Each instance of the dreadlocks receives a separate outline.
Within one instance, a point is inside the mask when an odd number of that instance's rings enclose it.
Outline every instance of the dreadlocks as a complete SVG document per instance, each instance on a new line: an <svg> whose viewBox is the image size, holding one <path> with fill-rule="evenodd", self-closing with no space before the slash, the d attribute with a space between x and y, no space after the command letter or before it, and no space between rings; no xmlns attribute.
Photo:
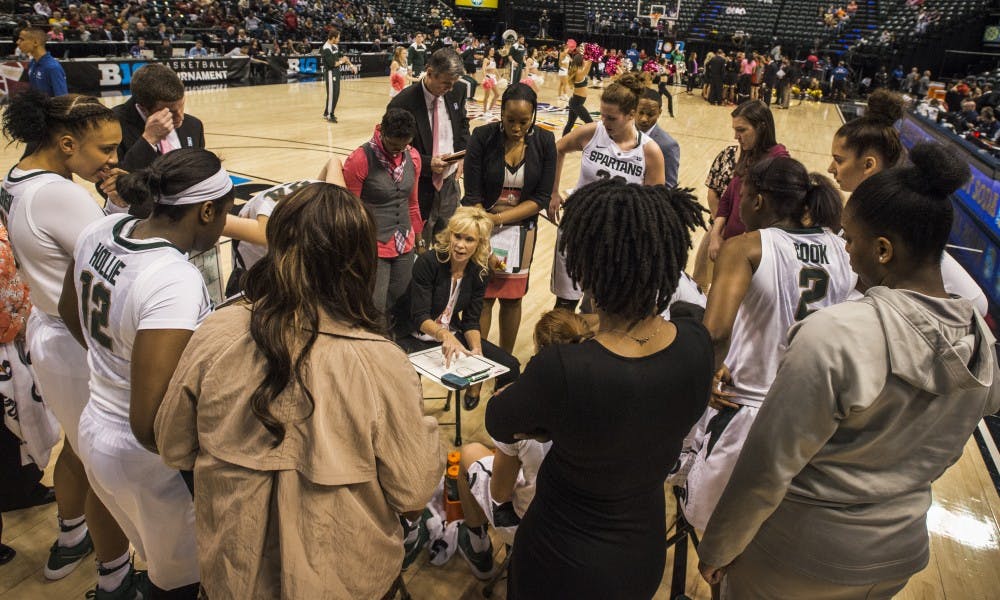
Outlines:
<svg viewBox="0 0 1000 600"><path fill-rule="evenodd" d="M709 212L699 204L691 189L670 189L663 185L649 186L602 179L576 191L566 202L559 251L566 253L566 265L569 276L592 295L596 305L603 310L634 322L665 310L676 288L680 274L687 262L688 250L692 247L691 234L698 226L705 228L704 213Z"/></svg>

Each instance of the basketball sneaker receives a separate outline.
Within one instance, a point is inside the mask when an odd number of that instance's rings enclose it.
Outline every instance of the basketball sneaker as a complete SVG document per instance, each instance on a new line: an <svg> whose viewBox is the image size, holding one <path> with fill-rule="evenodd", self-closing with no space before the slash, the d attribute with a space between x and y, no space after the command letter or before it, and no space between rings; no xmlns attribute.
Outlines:
<svg viewBox="0 0 1000 600"><path fill-rule="evenodd" d="M421 551L426 545L430 538L427 526L427 520L433 516L429 509L425 508L415 524L407 525L404 520L404 558L401 570L405 571L418 557Z"/></svg>
<svg viewBox="0 0 1000 600"><path fill-rule="evenodd" d="M129 571L120 585L114 591L104 591L98 586L86 592L85 598L89 600L147 600L151 598L150 586L147 571L135 570L130 560L126 565ZM98 575L107 575L117 569L104 569L98 565Z"/></svg>
<svg viewBox="0 0 1000 600"><path fill-rule="evenodd" d="M473 547L471 538L472 534L464 522L459 525L458 538L458 550L469 565L472 570L475 577L480 580L487 580L495 575L492 543L487 534L486 539L488 545L486 549L478 552Z"/></svg>
<svg viewBox="0 0 1000 600"><path fill-rule="evenodd" d="M44 577L49 580L59 580L70 574L82 561L85 557L93 551L93 545L89 531L79 543L70 547L60 546L56 540L51 547L49 557L44 569Z"/></svg>

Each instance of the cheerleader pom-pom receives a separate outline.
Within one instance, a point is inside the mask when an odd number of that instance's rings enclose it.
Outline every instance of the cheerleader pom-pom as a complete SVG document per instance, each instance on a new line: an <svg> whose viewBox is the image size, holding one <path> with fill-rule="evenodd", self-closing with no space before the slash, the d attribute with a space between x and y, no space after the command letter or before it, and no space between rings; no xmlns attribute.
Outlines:
<svg viewBox="0 0 1000 600"><path fill-rule="evenodd" d="M496 88L502 90L507 88L509 84L509 83L508 79L504 78L500 78L496 83Z"/></svg>
<svg viewBox="0 0 1000 600"><path fill-rule="evenodd" d="M648 73L655 74L659 73L660 68L657 62L653 60L648 60L643 66L642 71Z"/></svg>
<svg viewBox="0 0 1000 600"><path fill-rule="evenodd" d="M584 48L584 59L594 62L600 60L603 56L603 49L600 45L593 43L587 43Z"/></svg>
<svg viewBox="0 0 1000 600"><path fill-rule="evenodd" d="M566 45L567 51L572 52L576 50L578 45L576 41L571 38L566 41Z"/></svg>

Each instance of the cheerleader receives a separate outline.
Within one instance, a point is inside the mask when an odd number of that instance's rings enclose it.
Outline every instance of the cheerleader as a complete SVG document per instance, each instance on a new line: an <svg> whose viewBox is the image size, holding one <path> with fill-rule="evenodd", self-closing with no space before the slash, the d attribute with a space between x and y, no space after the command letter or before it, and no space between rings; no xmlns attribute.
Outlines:
<svg viewBox="0 0 1000 600"><path fill-rule="evenodd" d="M496 49L491 46L483 60L483 76L482 87L484 91L483 104L484 114L490 113L494 104L499 98L497 65L496 60Z"/></svg>
<svg viewBox="0 0 1000 600"><path fill-rule="evenodd" d="M202 274L187 259L188 253L212 249L222 232L234 199L233 184L216 155L202 149L179 149L158 158L149 167L118 178L117 191L130 204L154 201L152 216L143 220L127 215L110 215L87 226L80 235L64 283L58 309L69 330L81 345L87 347L91 376L90 399L80 418L79 451L92 485L146 563L153 596L197 599L200 580L194 534L194 510L191 492L178 472L166 466L156 452L153 430L154 420L172 374L191 335L212 308Z"/></svg>
<svg viewBox="0 0 1000 600"><path fill-rule="evenodd" d="M570 92L572 85L568 78L569 66L572 58L571 56L576 48L576 42L572 39L567 41L562 47L559 54L558 63L559 67L558 74L559 80L558 95L558 99L562 101L568 101Z"/></svg>
<svg viewBox="0 0 1000 600"><path fill-rule="evenodd" d="M592 67L592 62L584 58L583 54L575 54L572 58L566 79L572 86L574 92L567 105L568 115L567 122L561 135L565 136L572 130L577 117L584 123L592 123L593 119L585 106L587 95L588 74Z"/></svg>
<svg viewBox="0 0 1000 600"><path fill-rule="evenodd" d="M525 63L524 74L520 82L530 86L537 92L538 88L544 83L544 76L539 72L537 57L538 48L532 48L529 52L525 59Z"/></svg>
<svg viewBox="0 0 1000 600"><path fill-rule="evenodd" d="M407 52L405 48L401 47L397 47L394 53L393 61L390 66L390 98L394 97L415 79L411 76L407 62Z"/></svg>

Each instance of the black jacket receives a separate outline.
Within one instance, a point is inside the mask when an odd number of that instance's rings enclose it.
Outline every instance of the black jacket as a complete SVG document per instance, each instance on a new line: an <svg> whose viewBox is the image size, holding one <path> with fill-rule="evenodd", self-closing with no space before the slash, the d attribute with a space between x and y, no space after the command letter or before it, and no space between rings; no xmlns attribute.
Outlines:
<svg viewBox="0 0 1000 600"><path fill-rule="evenodd" d="M401 297L393 309L394 321L393 328L397 337L415 332L425 320L436 320L447 306L451 289L451 261L439 262L435 249L431 249L417 257L413 265L411 281L406 293ZM451 319L451 326L462 332L480 330L480 319L486 287L489 276L481 276L481 266L470 260L465 268Z"/></svg>
<svg viewBox="0 0 1000 600"><path fill-rule="evenodd" d="M501 193L505 175L504 138L499 121L478 127L472 132L464 162L465 195L461 203L468 206L480 204L488 211L494 205ZM556 151L554 133L536 126L526 139L524 185L521 194L522 200L531 200L544 209L549 205L555 176Z"/></svg>
<svg viewBox="0 0 1000 600"><path fill-rule="evenodd" d="M130 172L147 167L160 155L160 151L141 138L146 124L137 110L134 98L130 98L126 102L112 108L122 127L122 140L118 148L119 167ZM205 148L204 130L202 122L191 114L186 114L180 128L176 130L182 148ZM138 216L147 216L151 207L133 207L131 213Z"/></svg>
<svg viewBox="0 0 1000 600"><path fill-rule="evenodd" d="M408 111L414 116L417 126L417 133L412 142L412 146L419 152L422 164L418 191L421 214L425 220L428 216L433 200L434 190L430 165L433 146L432 129L430 121L422 82L418 81L403 90L391 100L387 108L400 108ZM465 104L464 87L459 86L453 89L442 97L452 125L454 151L466 150L470 135L469 124Z"/></svg>

